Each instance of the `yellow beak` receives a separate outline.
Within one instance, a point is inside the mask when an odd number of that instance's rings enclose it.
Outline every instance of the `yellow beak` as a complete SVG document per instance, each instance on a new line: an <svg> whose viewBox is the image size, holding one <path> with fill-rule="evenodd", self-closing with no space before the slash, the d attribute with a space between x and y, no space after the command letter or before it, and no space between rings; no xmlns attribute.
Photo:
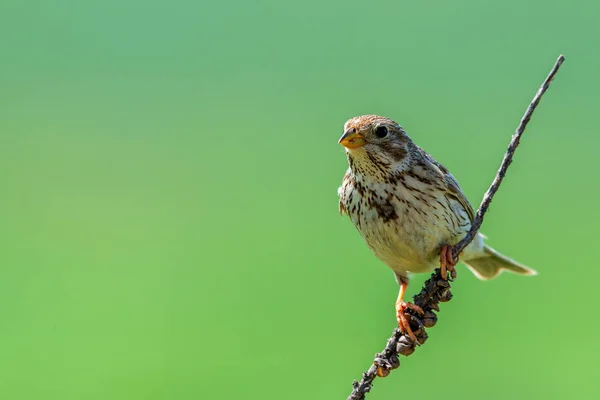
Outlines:
<svg viewBox="0 0 600 400"><path fill-rule="evenodd" d="M360 133L356 132L353 128L352 130L348 130L343 134L338 143L342 145L347 148L355 148L363 146L366 142L364 138Z"/></svg>

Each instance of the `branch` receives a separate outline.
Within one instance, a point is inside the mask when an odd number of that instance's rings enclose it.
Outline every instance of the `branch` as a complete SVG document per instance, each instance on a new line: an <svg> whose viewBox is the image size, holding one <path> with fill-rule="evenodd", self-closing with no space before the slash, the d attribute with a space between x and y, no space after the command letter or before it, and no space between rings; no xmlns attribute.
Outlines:
<svg viewBox="0 0 600 400"><path fill-rule="evenodd" d="M469 231L465 237L456 245L452 248L452 255L456 258L468 245L474 238L482 224L484 216L488 209L493 197L505 176L507 170L512 161L513 156L520 142L520 139L543 95L549 87L555 75L558 71L565 59L563 55L560 55L546 78L529 105L510 141L508 148L493 182L485 194Z"/></svg>
<svg viewBox="0 0 600 400"><path fill-rule="evenodd" d="M468 233L459 243L452 247L452 254L455 259L472 241L480 228L484 217L495 194L504 178L523 133L533 113L565 59L561 54L548 75L530 103L513 136L494 180L485 194ZM346 400L363 400L372 387L372 383L377 376L384 377L401 365L397 354L407 356L413 353L416 345L409 337L396 328L381 352L376 354L373 364L364 374L360 382L354 381L352 394ZM417 340L422 344L427 340L425 329L434 326L437 321L437 317L434 311L439 311L439 303L449 301L452 297L450 290L450 283L442 278L439 267L425 283L420 293L414 296L414 304L420 306L424 312L423 316L415 314L411 309L407 309L406 314Z"/></svg>

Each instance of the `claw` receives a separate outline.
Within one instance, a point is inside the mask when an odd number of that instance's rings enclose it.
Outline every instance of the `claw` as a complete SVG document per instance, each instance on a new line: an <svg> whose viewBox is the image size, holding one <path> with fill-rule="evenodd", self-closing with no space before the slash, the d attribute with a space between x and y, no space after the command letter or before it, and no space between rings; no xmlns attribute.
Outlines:
<svg viewBox="0 0 600 400"><path fill-rule="evenodd" d="M397 300L395 304L397 321L401 332L405 333L412 341L418 345L420 344L411 328L409 319L410 315L405 313L407 309L411 309L420 315L424 315L424 311L421 307L403 300L408 284L408 278L396 275L400 284L400 288Z"/></svg>
<svg viewBox="0 0 600 400"><path fill-rule="evenodd" d="M456 265L458 261L457 257L456 260L452 255L452 247L448 245L443 245L440 250L440 265L441 275L444 280L448 280L448 276L447 272L450 272L451 279L455 280L456 276L455 264Z"/></svg>
<svg viewBox="0 0 600 400"><path fill-rule="evenodd" d="M412 341L419 345L421 344L417 339L410 326L410 323L405 312L407 309L411 309L420 314L424 315L422 308L412 303L401 301L396 303L397 319L400 330L408 335Z"/></svg>

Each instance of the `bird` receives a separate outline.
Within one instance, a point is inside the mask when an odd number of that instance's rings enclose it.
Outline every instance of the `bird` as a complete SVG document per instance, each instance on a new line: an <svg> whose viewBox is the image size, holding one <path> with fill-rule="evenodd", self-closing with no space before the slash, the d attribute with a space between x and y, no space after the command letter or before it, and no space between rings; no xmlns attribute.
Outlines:
<svg viewBox="0 0 600 400"><path fill-rule="evenodd" d="M401 126L392 119L376 115L364 115L349 119L345 124L339 143L345 147L348 164L341 186L338 190L340 214L348 216L373 254L391 268L400 287L395 305L397 322L400 329L418 344L404 313L409 308L423 315L423 310L417 305L404 301L410 275L432 271L439 265L443 279L456 277L455 266L459 260L452 256L451 250L469 231L475 215L472 207L453 175L430 155L414 143ZM525 275L536 275L537 272L503 255L486 244L484 235L478 232L474 239L459 256L461 260L479 279L486 280L494 278L504 271Z"/></svg>

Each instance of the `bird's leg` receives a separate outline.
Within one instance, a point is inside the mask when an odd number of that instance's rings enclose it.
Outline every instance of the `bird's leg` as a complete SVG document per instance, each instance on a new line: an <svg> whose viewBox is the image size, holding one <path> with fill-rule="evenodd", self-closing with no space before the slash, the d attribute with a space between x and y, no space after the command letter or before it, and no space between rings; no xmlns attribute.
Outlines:
<svg viewBox="0 0 600 400"><path fill-rule="evenodd" d="M402 332L407 334L416 344L420 344L412 331L410 327L409 321L405 313L405 309L411 309L415 311L420 314L424 314L422 308L412 303L406 302L403 300L408 283L407 278L402 277L398 277L400 288L397 300L395 304L397 315L398 326Z"/></svg>
<svg viewBox="0 0 600 400"><path fill-rule="evenodd" d="M449 271L452 279L456 279L456 272L455 268L454 268L458 261L458 259L453 258L452 253L452 246L447 245L443 245L440 250L440 265L441 275L444 280L448 280L447 272Z"/></svg>

